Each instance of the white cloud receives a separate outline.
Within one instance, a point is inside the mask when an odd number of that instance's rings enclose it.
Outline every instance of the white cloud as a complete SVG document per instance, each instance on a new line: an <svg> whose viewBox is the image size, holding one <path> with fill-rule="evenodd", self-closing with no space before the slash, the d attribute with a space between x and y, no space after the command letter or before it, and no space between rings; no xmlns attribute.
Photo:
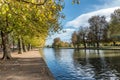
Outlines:
<svg viewBox="0 0 120 80"><path fill-rule="evenodd" d="M110 19L111 12L112 14L114 11L115 10L119 8L120 8L119 6L117 7L116 7L104 9L99 10L91 12L84 14L83 14L79 16L75 19L66 23L65 27L72 27L77 28L81 26L88 26L89 24L88 23L88 19L92 17L93 16L97 15L102 16L104 15L105 16L107 21L111 20Z"/></svg>
<svg viewBox="0 0 120 80"><path fill-rule="evenodd" d="M106 8L110 8L120 6L120 0L103 0L102 1L106 2L105 3L105 4L101 6L102 5L98 6L99 5L93 6L97 9L99 9L103 8L101 9ZM100 0L100 1L101 1L101 0Z"/></svg>
<svg viewBox="0 0 120 80"><path fill-rule="evenodd" d="M103 14L105 16L107 21L111 20L110 19L110 14L114 12L115 9L120 8L120 0L101 0L99 1L104 1L105 4L101 5L97 6L99 5L94 5L94 8L97 10L95 11L83 14L79 16L75 19L66 23L65 27L71 27L78 28L80 26L88 26L89 24L88 25L88 20L91 16L98 15L102 16Z"/></svg>

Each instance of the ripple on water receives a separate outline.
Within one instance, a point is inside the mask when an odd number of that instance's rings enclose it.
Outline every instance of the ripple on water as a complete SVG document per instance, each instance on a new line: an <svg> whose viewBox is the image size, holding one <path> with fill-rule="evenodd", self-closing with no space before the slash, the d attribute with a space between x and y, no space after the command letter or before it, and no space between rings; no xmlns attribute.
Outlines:
<svg viewBox="0 0 120 80"><path fill-rule="evenodd" d="M44 52L45 56L44 56L48 65L48 66L53 74L55 76L56 80L120 80L120 65L119 63L120 59L119 55L118 57L113 56L115 57L110 56L110 57L108 56L108 58L103 55L108 55L110 54L108 53L113 54L119 54L114 52L116 51L111 51L106 53L104 50L99 52L99 54L98 55L97 51L92 50L90 51L86 51L86 52L81 50L81 51L77 53L72 49L60 49L56 50L50 49L45 49Z"/></svg>

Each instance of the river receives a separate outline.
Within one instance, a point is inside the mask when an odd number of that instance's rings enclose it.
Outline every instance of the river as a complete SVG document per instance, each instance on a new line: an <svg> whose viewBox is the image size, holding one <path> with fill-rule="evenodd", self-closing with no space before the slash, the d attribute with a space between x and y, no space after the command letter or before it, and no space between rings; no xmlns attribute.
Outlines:
<svg viewBox="0 0 120 80"><path fill-rule="evenodd" d="M87 50L81 50L67 49L60 49L44 48L42 51L43 56L49 68L56 80L120 80L120 50Z"/></svg>

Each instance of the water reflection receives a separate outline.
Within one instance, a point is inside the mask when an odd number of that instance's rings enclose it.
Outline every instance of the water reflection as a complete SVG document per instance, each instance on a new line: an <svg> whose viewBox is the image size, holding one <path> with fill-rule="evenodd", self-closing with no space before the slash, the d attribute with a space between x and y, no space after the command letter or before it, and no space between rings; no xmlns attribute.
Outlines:
<svg viewBox="0 0 120 80"><path fill-rule="evenodd" d="M55 76L56 80L120 80L120 62L119 64L120 59L120 55L119 53L120 51L106 50L81 50L77 51L73 49L49 49L45 48L44 51L44 57L46 61L48 66L53 74Z"/></svg>
<svg viewBox="0 0 120 80"><path fill-rule="evenodd" d="M118 54L114 53L116 54L113 53L112 55L114 54L114 56L112 57L111 56L107 56L109 53L106 52L105 54L105 51L97 50L89 50L85 51L84 50L80 51L78 54L78 52L74 52L75 60L79 61L77 62L83 62L78 64L82 64L86 70L84 70L88 72L85 72L90 74L88 75L90 75L96 79L99 80L120 80L120 71L117 70L117 68L120 68L120 64L119 64L118 60L120 60L120 59L116 60L117 58L118 57L113 57L115 56ZM118 64L117 62L118 66L117 64L115 68L115 64L114 61L116 62L117 60ZM81 56L77 56L79 55L81 54ZM105 55L106 53L107 55Z"/></svg>

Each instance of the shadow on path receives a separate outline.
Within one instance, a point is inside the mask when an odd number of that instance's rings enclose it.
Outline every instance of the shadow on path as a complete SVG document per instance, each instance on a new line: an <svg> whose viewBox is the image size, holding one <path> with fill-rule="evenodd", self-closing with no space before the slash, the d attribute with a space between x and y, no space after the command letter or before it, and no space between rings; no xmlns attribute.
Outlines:
<svg viewBox="0 0 120 80"><path fill-rule="evenodd" d="M54 79L47 66L42 58L15 58L15 59L8 61L0 61L0 80L54 80Z"/></svg>

